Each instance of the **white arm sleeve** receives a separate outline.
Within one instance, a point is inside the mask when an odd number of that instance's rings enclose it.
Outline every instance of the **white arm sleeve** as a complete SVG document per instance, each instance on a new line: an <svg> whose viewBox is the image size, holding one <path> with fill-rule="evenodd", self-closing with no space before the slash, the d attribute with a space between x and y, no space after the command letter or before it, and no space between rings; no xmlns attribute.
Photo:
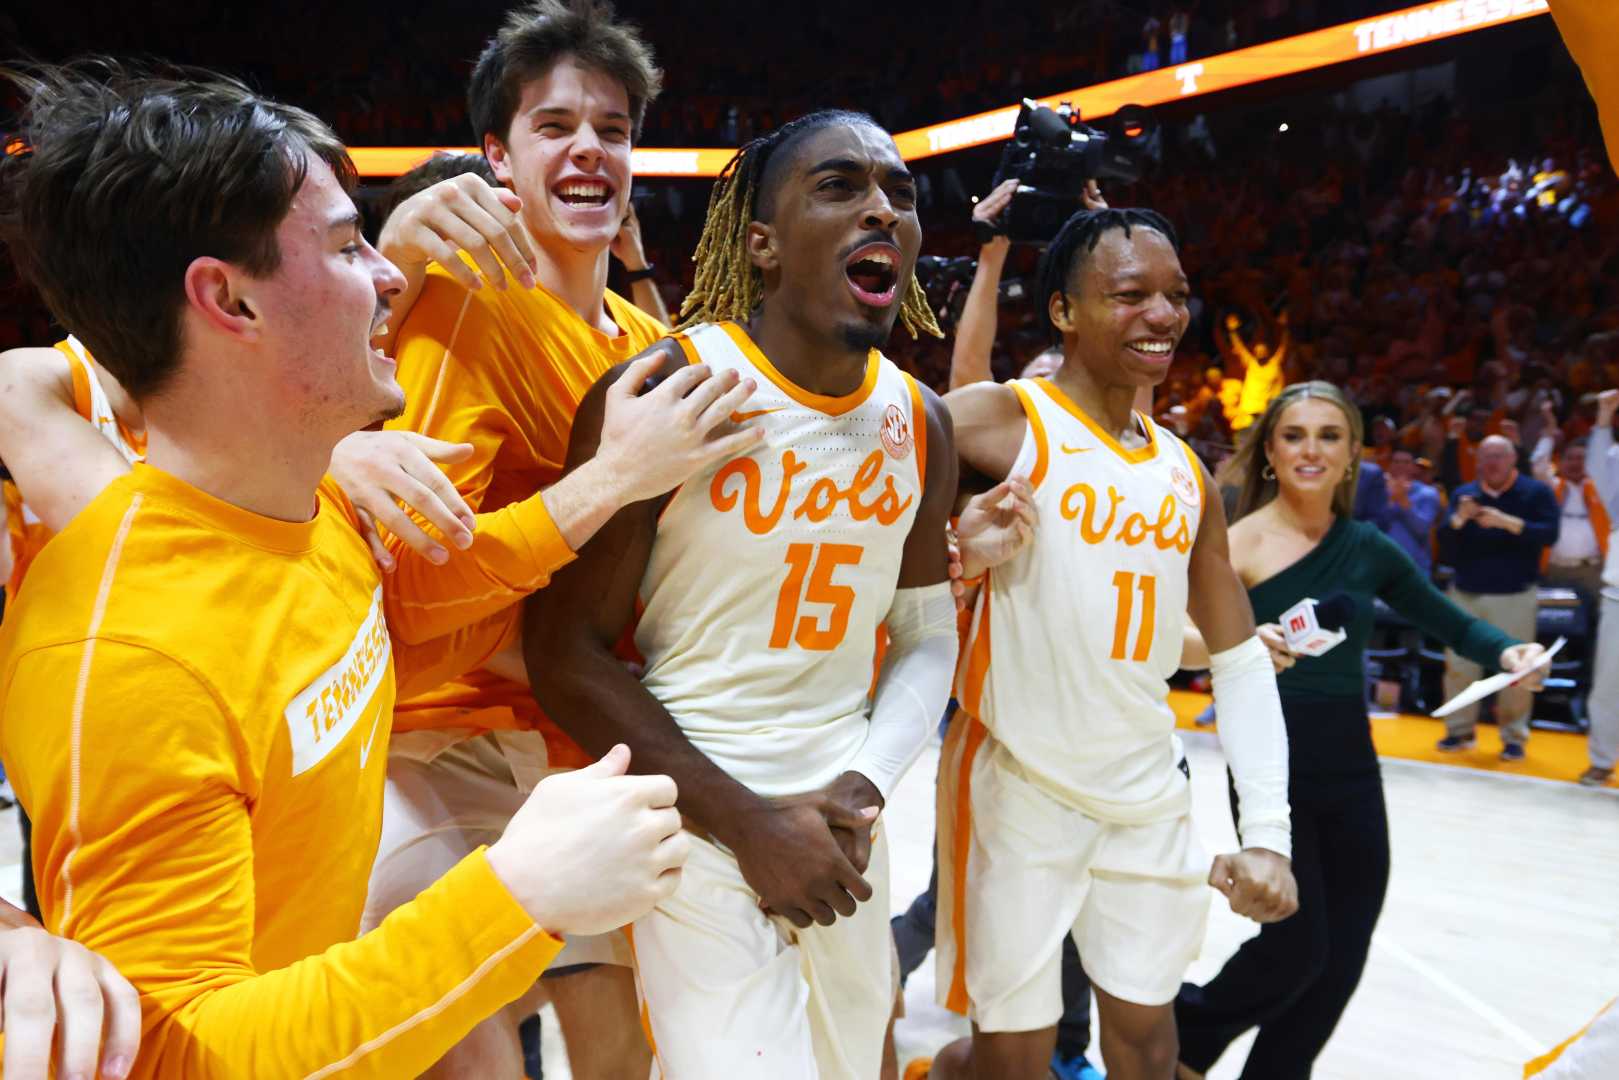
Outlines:
<svg viewBox="0 0 1619 1080"><path fill-rule="evenodd" d="M886 803L898 781L917 758L948 703L957 653L956 611L948 583L897 591L886 619L890 642L876 686L867 738L848 768L867 777L877 787Z"/></svg>
<svg viewBox="0 0 1619 1080"><path fill-rule="evenodd" d="M1273 666L1268 651L1256 635L1234 647L1211 656L1210 668L1219 720L1219 734L1238 794L1238 830L1243 848L1264 848L1291 858L1291 834L1288 789L1289 774L1288 743Z"/></svg>

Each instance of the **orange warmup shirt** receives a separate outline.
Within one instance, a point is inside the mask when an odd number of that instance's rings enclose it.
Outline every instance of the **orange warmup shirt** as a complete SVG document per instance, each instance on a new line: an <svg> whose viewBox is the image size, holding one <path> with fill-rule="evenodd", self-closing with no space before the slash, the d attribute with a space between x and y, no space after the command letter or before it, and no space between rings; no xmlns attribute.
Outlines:
<svg viewBox="0 0 1619 1080"><path fill-rule="evenodd" d="M474 444L470 459L446 467L447 474L474 511L504 507L558 481L564 464L574 415L585 392L613 366L644 350L667 332L664 326L612 291L605 294L608 313L621 332L613 338L592 327L543 286L529 291L509 279L509 289L467 290L435 265L398 335L395 357L407 400L406 413L390 425L437 438ZM401 703L395 717L395 731L450 727L476 730L539 729L543 735L551 768L588 764L590 757L541 713L528 688L480 669Z"/></svg>
<svg viewBox="0 0 1619 1080"><path fill-rule="evenodd" d="M419 687L483 662L515 622L515 601L572 557L538 499L479 519L476 544L441 568L406 554L396 572L382 580L340 491L323 484L310 522L279 522L224 503L155 468L139 464L100 495L39 553L0 633L0 750L34 822L34 867L47 927L105 955L141 993L144 1033L134 1077L417 1076L485 1017L526 990L562 946L530 919L494 875L481 848L373 932L356 939L378 834L395 681ZM460 613L455 634L420 648L397 648L390 635L401 600Z"/></svg>

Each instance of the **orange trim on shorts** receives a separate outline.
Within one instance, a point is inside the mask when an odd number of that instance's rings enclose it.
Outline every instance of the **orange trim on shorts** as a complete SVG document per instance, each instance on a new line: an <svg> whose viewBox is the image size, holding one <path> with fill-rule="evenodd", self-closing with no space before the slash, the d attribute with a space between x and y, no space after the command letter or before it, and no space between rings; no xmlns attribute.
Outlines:
<svg viewBox="0 0 1619 1080"><path fill-rule="evenodd" d="M800 387L778 371L743 329L734 322L722 322L720 326L746 358L779 389L792 400L827 415L836 416L842 415L856 408L867 400L875 388L880 367L879 355L875 349L869 351L864 381L854 392L840 397L817 394Z"/></svg>
<svg viewBox="0 0 1619 1080"><path fill-rule="evenodd" d="M965 984L966 946L966 897L967 869L971 843L971 770L977 752L987 734L987 727L969 715L963 722L967 724L958 775L956 794L957 804L952 838L954 879L951 883L953 901L952 932L955 943L955 959L946 1005L949 1010L966 1016L970 1003Z"/></svg>
<svg viewBox="0 0 1619 1080"><path fill-rule="evenodd" d="M640 985L639 975L634 942L633 925L626 925L622 929L631 951L632 969L635 972L640 1001L639 1018L644 1037L652 1054L661 1079L667 1077L668 1071L659 1055L650 1020L650 1016L644 990Z"/></svg>
<svg viewBox="0 0 1619 1080"><path fill-rule="evenodd" d="M976 633L970 635L966 657L966 665L959 704L968 714L976 719L981 716L981 704L982 692L990 661L991 647L989 628L991 598L987 576L981 592L982 613L979 618Z"/></svg>
<svg viewBox="0 0 1619 1080"><path fill-rule="evenodd" d="M1037 449L1037 456L1035 466L1029 478L1030 488L1036 490L1046 474L1049 461L1049 442L1043 421L1028 391L1017 381L1007 383L1017 395L1033 432Z"/></svg>
<svg viewBox="0 0 1619 1080"><path fill-rule="evenodd" d="M925 492L927 443L927 415L923 397L917 380L909 374L902 372L909 386L912 405L912 416L913 438L915 445L919 487Z"/></svg>

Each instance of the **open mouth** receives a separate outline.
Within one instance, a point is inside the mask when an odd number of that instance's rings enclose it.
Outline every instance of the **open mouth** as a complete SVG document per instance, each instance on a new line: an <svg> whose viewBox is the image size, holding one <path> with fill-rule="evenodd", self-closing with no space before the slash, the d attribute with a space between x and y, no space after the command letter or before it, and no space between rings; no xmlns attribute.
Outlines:
<svg viewBox="0 0 1619 1080"><path fill-rule="evenodd" d="M864 304L880 307L888 306L894 301L899 277L900 253L895 245L884 243L872 243L856 250L845 262L845 275L855 296Z"/></svg>
<svg viewBox="0 0 1619 1080"><path fill-rule="evenodd" d="M1173 355L1175 347L1175 341L1171 338L1151 338L1128 342L1126 347L1138 355L1150 361L1159 362L1165 361Z"/></svg>
<svg viewBox="0 0 1619 1080"><path fill-rule="evenodd" d="M610 202L613 194L612 186L604 180L596 179L571 179L560 182L551 189L555 197L570 207L591 208L604 207Z"/></svg>
<svg viewBox="0 0 1619 1080"><path fill-rule="evenodd" d="M1295 473L1302 478L1316 478L1325 475L1326 471L1324 467L1316 466L1300 466L1295 469Z"/></svg>

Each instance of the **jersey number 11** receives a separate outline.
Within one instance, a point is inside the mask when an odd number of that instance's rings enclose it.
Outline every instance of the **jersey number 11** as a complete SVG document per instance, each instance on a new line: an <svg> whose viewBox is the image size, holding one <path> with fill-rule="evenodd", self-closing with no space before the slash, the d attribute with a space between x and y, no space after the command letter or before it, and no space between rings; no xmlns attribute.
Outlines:
<svg viewBox="0 0 1619 1080"><path fill-rule="evenodd" d="M1155 626L1156 578L1152 575L1143 574L1139 576L1127 571L1117 571L1112 579L1117 592L1116 620L1111 659L1126 660L1126 648L1134 612L1134 594L1139 586L1142 602L1142 616L1133 651L1128 658L1136 663L1147 660L1152 644Z"/></svg>

